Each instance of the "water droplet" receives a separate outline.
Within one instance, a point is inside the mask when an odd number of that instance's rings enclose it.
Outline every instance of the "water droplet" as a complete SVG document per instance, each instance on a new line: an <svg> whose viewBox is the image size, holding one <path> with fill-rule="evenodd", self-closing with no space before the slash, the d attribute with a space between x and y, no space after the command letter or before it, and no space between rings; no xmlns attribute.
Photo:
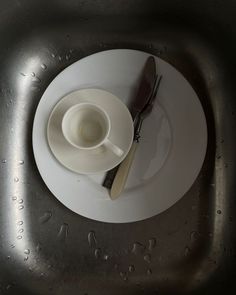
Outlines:
<svg viewBox="0 0 236 295"><path fill-rule="evenodd" d="M42 89L40 87L36 86L31 86L31 90L34 91L38 92Z"/></svg>
<svg viewBox="0 0 236 295"><path fill-rule="evenodd" d="M18 240L22 239L22 236L20 235L18 236L17 237Z"/></svg>
<svg viewBox="0 0 236 295"><path fill-rule="evenodd" d="M16 195L15 197L14 195L12 198L13 201L16 201L17 199Z"/></svg>
<svg viewBox="0 0 236 295"><path fill-rule="evenodd" d="M223 212L221 210L217 210L217 214L221 214Z"/></svg>
<svg viewBox="0 0 236 295"><path fill-rule="evenodd" d="M94 231L90 231L88 234L88 241L89 247L94 248L96 247L97 243L97 241L96 236Z"/></svg>
<svg viewBox="0 0 236 295"><path fill-rule="evenodd" d="M53 52L51 55L54 59L56 56Z"/></svg>
<svg viewBox="0 0 236 295"><path fill-rule="evenodd" d="M47 68L47 66L45 64L41 64L41 68L44 70L48 69Z"/></svg>
<svg viewBox="0 0 236 295"><path fill-rule="evenodd" d="M29 255L30 253L30 249L25 249L24 252L25 254Z"/></svg>
<svg viewBox="0 0 236 295"><path fill-rule="evenodd" d="M155 238L151 238L150 240L149 238L149 243L148 248L150 251L154 249L156 246L157 242Z"/></svg>
<svg viewBox="0 0 236 295"><path fill-rule="evenodd" d="M118 273L121 275L119 276L123 278L126 277L126 274L127 273L123 272Z"/></svg>
<svg viewBox="0 0 236 295"><path fill-rule="evenodd" d="M187 256L188 256L190 252L190 248L189 247L185 247L184 255Z"/></svg>
<svg viewBox="0 0 236 295"><path fill-rule="evenodd" d="M151 275L152 274L152 270L150 269L147 270L147 275Z"/></svg>
<svg viewBox="0 0 236 295"><path fill-rule="evenodd" d="M134 265L130 265L128 268L129 272L134 272L135 270L135 269Z"/></svg>
<svg viewBox="0 0 236 295"><path fill-rule="evenodd" d="M28 269L31 273L33 270L30 266Z"/></svg>
<svg viewBox="0 0 236 295"><path fill-rule="evenodd" d="M103 257L103 259L107 261L109 259L109 255L108 254L104 254Z"/></svg>
<svg viewBox="0 0 236 295"><path fill-rule="evenodd" d="M20 165L23 165L24 164L24 160L22 160L18 161L19 166Z"/></svg>
<svg viewBox="0 0 236 295"><path fill-rule="evenodd" d="M62 61L62 57L60 56L58 56L58 60L61 61Z"/></svg>
<svg viewBox="0 0 236 295"><path fill-rule="evenodd" d="M24 209L24 207L25 206L21 205L17 208L20 210Z"/></svg>
<svg viewBox="0 0 236 295"><path fill-rule="evenodd" d="M17 232L19 233L23 233L24 231L24 229L21 229Z"/></svg>
<svg viewBox="0 0 236 295"><path fill-rule="evenodd" d="M142 254L145 250L145 246L138 242L137 242L133 244L132 253L137 254L135 255Z"/></svg>
<svg viewBox="0 0 236 295"><path fill-rule="evenodd" d="M40 244L37 244L36 248L36 252L40 252L42 248Z"/></svg>
<svg viewBox="0 0 236 295"><path fill-rule="evenodd" d="M66 60L69 60L70 58L70 54L66 54Z"/></svg>
<svg viewBox="0 0 236 295"><path fill-rule="evenodd" d="M190 238L192 242L194 242L198 239L199 235L198 232L194 231L193 230L190 234Z"/></svg>
<svg viewBox="0 0 236 295"><path fill-rule="evenodd" d="M151 263L151 255L150 254L146 254L145 256L144 254L144 259L147 263Z"/></svg>
<svg viewBox="0 0 236 295"><path fill-rule="evenodd" d="M7 163L7 160L6 159L2 159L2 163L5 163L3 164Z"/></svg>
<svg viewBox="0 0 236 295"><path fill-rule="evenodd" d="M8 290L12 287L9 283L6 288Z"/></svg>
<svg viewBox="0 0 236 295"><path fill-rule="evenodd" d="M22 204L23 203L23 199L21 199L17 201L19 202L17 203Z"/></svg>
<svg viewBox="0 0 236 295"><path fill-rule="evenodd" d="M41 82L40 78L35 76L35 77L32 78L32 82L39 83Z"/></svg>
<svg viewBox="0 0 236 295"><path fill-rule="evenodd" d="M22 72L19 74L25 77L26 75L26 74Z"/></svg>
<svg viewBox="0 0 236 295"><path fill-rule="evenodd" d="M15 248L15 245L13 244L11 244L11 248Z"/></svg>
<svg viewBox="0 0 236 295"><path fill-rule="evenodd" d="M75 50L71 49L69 51L70 53L74 53L72 52Z"/></svg>
<svg viewBox="0 0 236 295"><path fill-rule="evenodd" d="M14 180L14 182L19 182L19 178L17 177L15 177Z"/></svg>
<svg viewBox="0 0 236 295"><path fill-rule="evenodd" d="M28 260L28 256L25 256L24 259L24 261L27 261Z"/></svg>
<svg viewBox="0 0 236 295"><path fill-rule="evenodd" d="M101 257L101 249L100 248L96 248L94 252L95 258L97 259Z"/></svg>
<svg viewBox="0 0 236 295"><path fill-rule="evenodd" d="M8 254L7 259L9 260L11 258Z"/></svg>
<svg viewBox="0 0 236 295"><path fill-rule="evenodd" d="M18 220L17 225L23 225L23 221L19 221Z"/></svg>
<svg viewBox="0 0 236 295"><path fill-rule="evenodd" d="M49 221L52 216L52 212L51 211L47 211L39 218L39 222L42 224L43 224Z"/></svg>
<svg viewBox="0 0 236 295"><path fill-rule="evenodd" d="M221 155L218 155L217 158L218 160L221 159Z"/></svg>
<svg viewBox="0 0 236 295"><path fill-rule="evenodd" d="M36 75L33 71L31 74L32 77L35 77Z"/></svg>
<svg viewBox="0 0 236 295"><path fill-rule="evenodd" d="M60 241L65 241L68 235L68 232L69 228L68 224L64 223L63 223L60 228L57 236Z"/></svg>

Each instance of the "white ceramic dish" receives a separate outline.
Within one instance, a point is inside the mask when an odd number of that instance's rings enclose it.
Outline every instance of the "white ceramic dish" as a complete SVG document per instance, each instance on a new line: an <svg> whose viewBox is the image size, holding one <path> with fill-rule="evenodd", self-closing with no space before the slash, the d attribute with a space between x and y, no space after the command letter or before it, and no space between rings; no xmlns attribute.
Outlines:
<svg viewBox="0 0 236 295"><path fill-rule="evenodd" d="M49 145L53 154L62 165L75 172L83 174L90 174L100 172L104 172L118 165L126 156L131 146L133 139L133 123L132 118L126 106L115 96L109 92L98 89L83 89L71 93L67 95L57 103L52 112L48 121L47 134ZM90 151L81 150L71 145L65 138L62 131L62 123L63 117L67 110L76 105L85 102L94 104L108 113L111 121L111 128L109 136L110 141L119 146L123 152L122 156L117 156L109 149L101 147Z"/></svg>
<svg viewBox="0 0 236 295"><path fill-rule="evenodd" d="M127 104L137 88L137 83L142 69L149 54L132 50L110 50L91 55L73 64L60 73L50 84L43 95L36 111L33 129L33 148L36 162L40 173L45 183L58 200L71 210L86 217L100 221L120 223L138 221L155 215L165 210L177 202L189 189L198 175L204 161L207 144L207 128L203 109L195 92L185 78L173 67L163 60L156 58L158 73L163 75L154 108L151 114L144 122L141 139L129 177L126 188L121 196L116 201L111 201L107 191L101 184L104 178L104 174L88 176L76 174L63 167L53 156L47 143L46 130L49 116L56 103L67 94L81 88L98 88L107 90L119 97Z"/></svg>

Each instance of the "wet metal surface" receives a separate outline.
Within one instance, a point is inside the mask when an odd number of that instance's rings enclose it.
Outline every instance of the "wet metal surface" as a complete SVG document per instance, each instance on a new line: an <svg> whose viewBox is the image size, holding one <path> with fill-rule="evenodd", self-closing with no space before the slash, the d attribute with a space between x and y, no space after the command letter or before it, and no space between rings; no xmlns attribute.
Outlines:
<svg viewBox="0 0 236 295"><path fill-rule="evenodd" d="M236 125L235 75L236 7L233 1L144 1L140 0L80 1L40 1L18 0L12 1L0 0L0 114L0 294L64 294L107 294L111 295L168 294L234 294L236 290L234 279L236 264L236 238L235 157L236 143L234 134ZM52 79L63 69L80 58L99 51L114 48L126 48L143 50L159 56L173 65L184 74L196 91L203 105L207 120L209 137L207 156L200 175L188 193L175 205L160 215L145 221L128 224L108 224L89 220L73 213L57 201L44 184L38 172L33 155L31 139L33 117L40 98Z"/></svg>

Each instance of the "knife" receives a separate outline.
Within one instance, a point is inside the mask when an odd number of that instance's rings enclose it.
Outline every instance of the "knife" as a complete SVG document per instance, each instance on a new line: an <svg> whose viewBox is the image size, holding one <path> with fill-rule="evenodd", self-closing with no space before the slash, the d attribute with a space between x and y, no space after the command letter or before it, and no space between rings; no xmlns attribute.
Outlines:
<svg viewBox="0 0 236 295"><path fill-rule="evenodd" d="M128 176L134 157L139 141L140 137L140 133L143 121L151 112L155 101L157 92L162 78L162 76L158 77L157 75L156 78L155 84L153 88L152 94L149 100L142 110L138 115L135 122L135 126L134 139L132 146L128 154L121 164L120 164L115 176L110 192L110 198L113 200L119 197L119 196L122 192L125 186Z"/></svg>
<svg viewBox="0 0 236 295"><path fill-rule="evenodd" d="M150 56L147 60L144 66L137 93L132 100L128 107L129 107L130 112L134 122L136 121L139 114L147 103L151 96L155 81L156 75L156 66L154 57ZM103 186L109 189L111 189L113 182L114 179L119 168L119 164L118 166L107 172L105 179L103 183Z"/></svg>
<svg viewBox="0 0 236 295"><path fill-rule="evenodd" d="M135 123L135 121L138 115L142 110L150 98L155 83L156 77L156 65L154 57L150 56L147 60L144 67L136 96L134 96L128 106L132 117Z"/></svg>

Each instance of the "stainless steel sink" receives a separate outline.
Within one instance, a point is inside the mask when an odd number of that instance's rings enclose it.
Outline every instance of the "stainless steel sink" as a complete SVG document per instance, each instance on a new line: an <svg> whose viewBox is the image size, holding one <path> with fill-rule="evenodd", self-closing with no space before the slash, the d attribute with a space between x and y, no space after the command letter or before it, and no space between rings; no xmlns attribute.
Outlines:
<svg viewBox="0 0 236 295"><path fill-rule="evenodd" d="M11 1L0 0L0 113L0 203L0 294L71 294L108 295L123 294L234 294L236 290L234 280L236 268L236 206L235 189L236 161L235 118L236 102L235 95L236 3L232 1L143 0L92 0L42 1L18 0ZM173 65L184 74L196 91L203 105L207 120L209 136L208 149L204 165L198 178L185 196L170 209L155 217L141 222L126 224L110 224L93 221L75 214L63 206L49 191L40 177L34 160L31 140L32 124L36 108L42 94L53 78L67 66L79 59L93 53L114 48L126 48L142 50L159 56Z"/></svg>

